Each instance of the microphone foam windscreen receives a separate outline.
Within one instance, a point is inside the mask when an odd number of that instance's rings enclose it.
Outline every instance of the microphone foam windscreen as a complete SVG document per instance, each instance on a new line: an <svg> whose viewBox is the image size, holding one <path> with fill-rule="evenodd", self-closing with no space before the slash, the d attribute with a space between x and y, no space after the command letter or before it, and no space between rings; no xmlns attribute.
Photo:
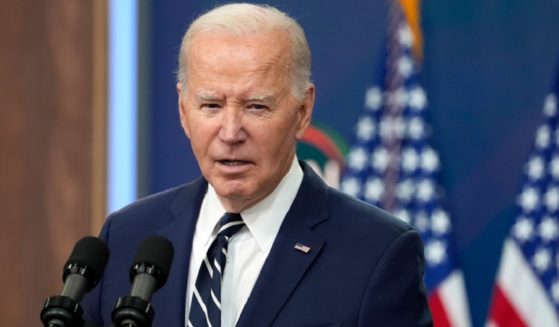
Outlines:
<svg viewBox="0 0 559 327"><path fill-rule="evenodd" d="M107 263L109 256L109 249L104 241L96 237L90 236L86 236L79 240L76 244L70 256L65 265L66 266L73 264L79 264L88 268L88 282L94 285L99 281Z"/></svg>
<svg viewBox="0 0 559 327"><path fill-rule="evenodd" d="M160 272L154 276L157 280L159 287L163 286L166 281L174 254L174 249L172 243L164 237L155 235L157 236L151 236L143 240L140 245L133 262L133 267L139 264L146 264L155 266Z"/></svg>

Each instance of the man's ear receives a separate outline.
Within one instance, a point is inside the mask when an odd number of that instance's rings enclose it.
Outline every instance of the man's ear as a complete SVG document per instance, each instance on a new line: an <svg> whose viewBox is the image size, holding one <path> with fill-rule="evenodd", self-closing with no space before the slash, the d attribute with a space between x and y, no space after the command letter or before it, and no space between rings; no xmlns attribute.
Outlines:
<svg viewBox="0 0 559 327"><path fill-rule="evenodd" d="M315 88L314 84L310 84L307 89L304 97L303 101L298 108L299 120L296 133L296 139L301 140L306 130L310 124L315 100Z"/></svg>
<svg viewBox="0 0 559 327"><path fill-rule="evenodd" d="M176 86L178 99L178 106L181 125L187 137L190 138L190 132L189 127L187 123L186 110L186 90L182 82L177 82Z"/></svg>

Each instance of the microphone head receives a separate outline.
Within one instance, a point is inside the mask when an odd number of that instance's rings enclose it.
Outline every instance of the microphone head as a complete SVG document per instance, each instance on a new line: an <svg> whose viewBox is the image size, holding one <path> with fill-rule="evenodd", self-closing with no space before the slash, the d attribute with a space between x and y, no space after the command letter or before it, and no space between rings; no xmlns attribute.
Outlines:
<svg viewBox="0 0 559 327"><path fill-rule="evenodd" d="M156 280L158 289L164 285L167 279L174 254L174 248L171 242L167 239L161 236L155 235L147 238L142 241L135 256L130 272L130 280L133 281L135 276L139 273L147 273L153 276Z"/></svg>
<svg viewBox="0 0 559 327"><path fill-rule="evenodd" d="M97 284L101 277L107 263L109 256L109 250L104 241L96 237L86 236L79 240L76 244L68 260L67 260L63 274L63 281L65 282L68 275L75 273L84 276L88 283L89 291Z"/></svg>

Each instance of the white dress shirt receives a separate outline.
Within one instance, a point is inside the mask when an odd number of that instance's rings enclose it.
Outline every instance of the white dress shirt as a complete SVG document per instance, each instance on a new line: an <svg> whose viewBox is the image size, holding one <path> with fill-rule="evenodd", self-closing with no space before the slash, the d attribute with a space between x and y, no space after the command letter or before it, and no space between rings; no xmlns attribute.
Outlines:
<svg viewBox="0 0 559 327"><path fill-rule="evenodd" d="M272 193L255 205L240 213L246 225L229 240L228 251L221 292L221 303L222 327L234 327L251 292L262 267L269 253L281 225L297 193L303 178L303 172L295 157L289 170ZM187 326L193 290L201 263L217 233L217 224L225 211L213 187L208 184L208 190L204 197L195 229L191 253L186 295L185 326Z"/></svg>

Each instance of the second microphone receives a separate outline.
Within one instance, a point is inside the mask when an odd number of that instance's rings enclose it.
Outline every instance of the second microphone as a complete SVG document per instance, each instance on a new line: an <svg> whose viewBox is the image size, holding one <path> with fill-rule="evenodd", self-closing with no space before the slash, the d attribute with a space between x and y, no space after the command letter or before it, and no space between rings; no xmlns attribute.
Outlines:
<svg viewBox="0 0 559 327"><path fill-rule="evenodd" d="M112 319L115 326L120 327L147 327L151 326L155 313L150 301L153 294L164 285L167 279L174 254L174 249L172 243L164 237L158 236L152 236L143 240L138 249L130 270L130 278L132 285L130 295L119 298L112 313Z"/></svg>

